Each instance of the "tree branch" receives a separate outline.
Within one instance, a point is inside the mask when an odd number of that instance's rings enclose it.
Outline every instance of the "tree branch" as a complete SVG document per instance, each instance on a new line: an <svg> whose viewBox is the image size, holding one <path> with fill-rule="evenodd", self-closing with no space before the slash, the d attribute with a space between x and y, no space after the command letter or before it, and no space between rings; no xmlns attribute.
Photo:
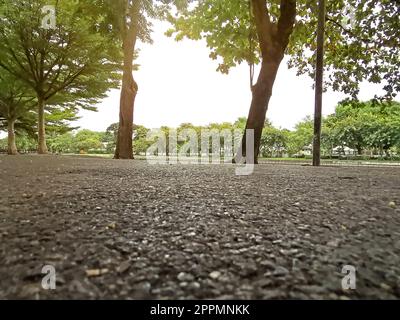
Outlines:
<svg viewBox="0 0 400 320"><path fill-rule="evenodd" d="M296 0L281 0L280 9L280 16L278 22L278 27L277 36L279 37L279 41L283 50L285 50L289 42L290 36L292 34L295 22L296 16Z"/></svg>
<svg viewBox="0 0 400 320"><path fill-rule="evenodd" d="M262 56L266 57L268 50L272 45L273 31L273 24L270 19L269 13L267 8L265 0L251 0L253 9L254 18L261 50Z"/></svg>
<svg viewBox="0 0 400 320"><path fill-rule="evenodd" d="M333 23L334 24L344 31L346 33L354 38L358 39L363 42L368 43L372 43L374 42L370 39L365 38L361 38L354 33L349 29L345 27L340 23L333 19L328 16L326 16L326 20Z"/></svg>
<svg viewBox="0 0 400 320"><path fill-rule="evenodd" d="M57 87L54 87L54 83L53 83L44 95L45 100L48 100L59 92L65 89L78 77L85 71L86 67L85 65L84 67L79 70L74 74L71 75L71 74L66 77L62 84ZM53 92L50 91L54 90L53 91Z"/></svg>

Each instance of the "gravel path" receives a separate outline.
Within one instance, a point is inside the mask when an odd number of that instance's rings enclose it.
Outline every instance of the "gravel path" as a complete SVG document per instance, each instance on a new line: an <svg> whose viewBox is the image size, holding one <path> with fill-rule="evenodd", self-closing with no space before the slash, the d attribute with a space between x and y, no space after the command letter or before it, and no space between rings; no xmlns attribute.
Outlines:
<svg viewBox="0 0 400 320"><path fill-rule="evenodd" d="M151 166L144 161L118 161L103 159L43 156L0 157L0 298L45 299L117 298L206 299L264 299L301 298L322 299L400 298L400 168L336 167L313 168L294 165L259 165L252 176L235 177L233 165L193 166L189 165ZM342 265L354 265L357 271L357 289L344 292L341 287ZM41 289L43 265L54 265L58 281L56 290Z"/></svg>

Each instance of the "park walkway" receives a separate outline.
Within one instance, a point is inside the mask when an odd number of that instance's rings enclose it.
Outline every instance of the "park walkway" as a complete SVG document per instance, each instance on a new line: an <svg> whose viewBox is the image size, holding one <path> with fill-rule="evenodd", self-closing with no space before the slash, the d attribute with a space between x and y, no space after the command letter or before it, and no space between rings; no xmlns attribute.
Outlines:
<svg viewBox="0 0 400 320"><path fill-rule="evenodd" d="M357 298L400 298L400 168L350 167L328 167L316 168L293 165L266 164L257 166L252 176L236 176L233 165L206 166L180 165L149 166L145 161L118 161L107 159L43 156L26 156L14 157L0 156L0 298L139 298L235 298L239 299L298 298L330 298L334 299ZM342 292L342 265L353 265L357 271L357 290ZM55 266L57 278L56 290L41 289L41 268L45 265Z"/></svg>

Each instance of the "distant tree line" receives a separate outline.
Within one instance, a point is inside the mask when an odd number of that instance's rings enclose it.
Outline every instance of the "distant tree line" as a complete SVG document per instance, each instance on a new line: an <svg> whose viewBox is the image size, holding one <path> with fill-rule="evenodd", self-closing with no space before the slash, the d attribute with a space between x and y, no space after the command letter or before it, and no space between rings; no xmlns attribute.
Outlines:
<svg viewBox="0 0 400 320"><path fill-rule="evenodd" d="M338 105L334 114L328 116L323 119L322 142L323 154L327 157L346 155L350 149L352 155L375 155L388 157L400 153L400 103L394 102L380 103L376 101L358 102L345 100ZM270 121L266 120L262 134L260 148L261 157L305 157L310 153L313 137L313 122L311 117L306 117L303 121L299 122L293 130L274 127ZM59 129L49 130L48 139L49 150L54 153L104 153L111 154L115 153L118 131L118 123L110 125L106 132L97 132L85 129L73 133L68 130L61 130L63 126L55 126ZM245 129L247 118L239 118L235 123L213 123L206 126L196 126L190 123L181 124L178 128L171 128L164 126L159 129L167 136L174 130L178 134L188 129L193 129L199 140L201 136L201 131L206 129L219 131L228 130L241 132ZM148 139L150 129L139 125L133 125L133 151L135 155L145 154L150 146L154 143L154 139ZM23 133L17 136L17 146L20 151L24 152L37 149L36 141L31 134ZM3 138L0 142L0 149L7 150L7 140ZM179 141L178 148L183 145L186 141Z"/></svg>
<svg viewBox="0 0 400 320"><path fill-rule="evenodd" d="M321 144L322 152L325 157L342 156L349 155L345 152L351 150L351 155L389 156L400 153L400 103L396 102L380 102L373 100L366 102L361 102L345 100L336 107L335 113L323 118L322 136ZM292 131L284 129L278 129L267 123L264 128L262 133L260 153L265 157L282 156L305 156L311 152L313 137L313 121L311 117L306 117L303 121L299 122Z"/></svg>

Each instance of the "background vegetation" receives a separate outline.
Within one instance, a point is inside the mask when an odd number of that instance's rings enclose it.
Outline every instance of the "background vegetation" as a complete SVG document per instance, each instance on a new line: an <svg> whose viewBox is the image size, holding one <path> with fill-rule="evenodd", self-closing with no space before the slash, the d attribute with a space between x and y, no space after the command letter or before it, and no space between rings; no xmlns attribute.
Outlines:
<svg viewBox="0 0 400 320"><path fill-rule="evenodd" d="M358 156L369 158L381 157L391 159L397 159L400 154L400 102L382 103L375 101L361 102L343 101L337 107L335 113L324 118L322 137L322 148L324 156L328 158L346 157L351 158ZM313 121L311 117L307 117L291 130L274 127L270 121L266 121L262 134L260 152L262 157L273 158L294 157L299 159L310 156L313 136ZM85 129L77 130L64 124L64 132L59 130L48 131L48 144L50 151L54 153L87 154L114 154L117 136L118 124L111 124L105 132L97 132ZM186 129L194 129L200 138L201 129L233 130L244 130L246 123L246 118L240 118L234 123L213 123L206 126L196 126L190 123L181 124L178 128L169 128L164 126L160 129L168 135L169 131L175 129L179 133ZM150 129L139 125L133 125L133 150L135 155L144 155L153 142L146 137ZM33 152L38 148L34 134L29 134L20 130L17 134L17 147L20 152ZM1 139L0 144L0 150L6 153L7 145L7 139ZM182 146L183 140L178 146Z"/></svg>

